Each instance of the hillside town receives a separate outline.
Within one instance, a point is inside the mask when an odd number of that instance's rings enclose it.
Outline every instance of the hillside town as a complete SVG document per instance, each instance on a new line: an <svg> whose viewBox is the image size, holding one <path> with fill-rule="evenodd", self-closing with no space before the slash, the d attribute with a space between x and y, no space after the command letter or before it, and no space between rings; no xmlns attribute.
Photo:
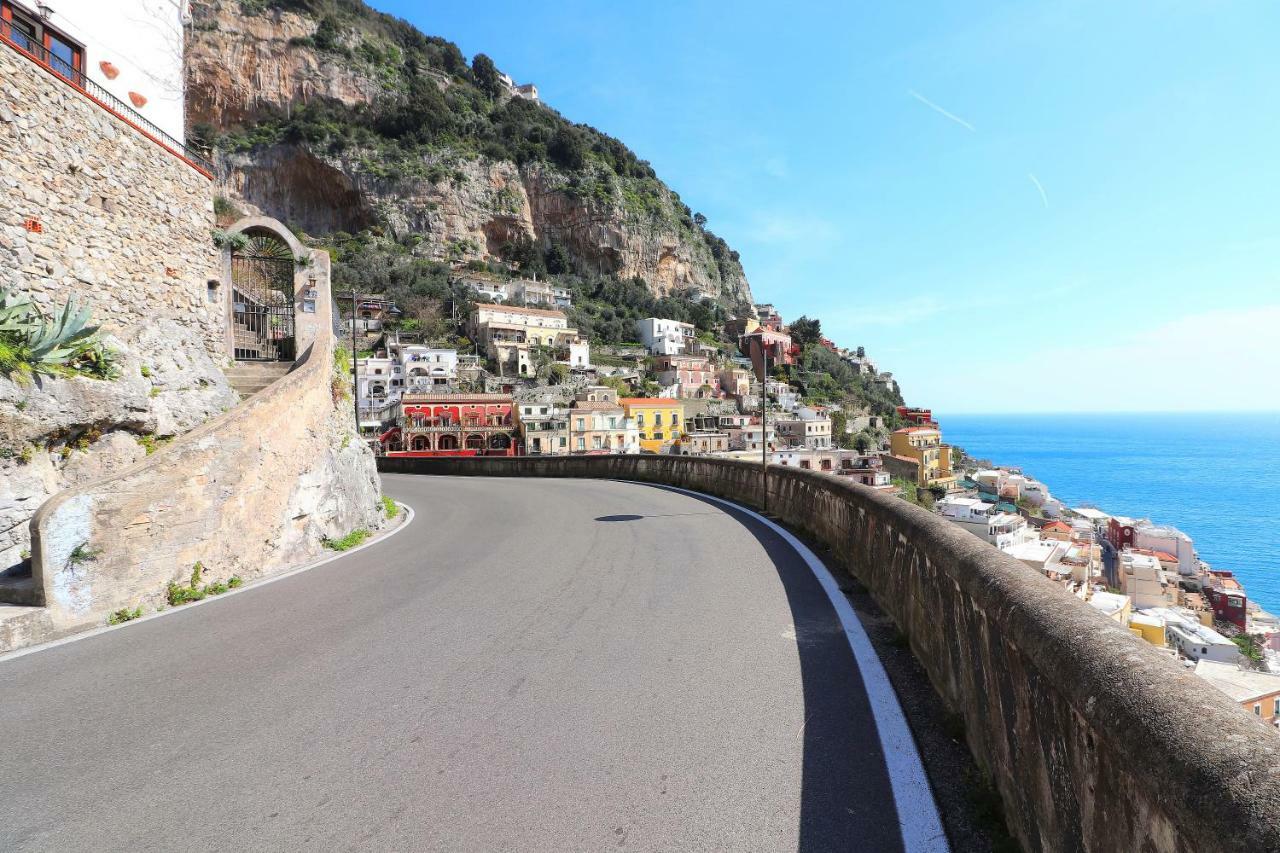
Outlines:
<svg viewBox="0 0 1280 853"><path fill-rule="evenodd" d="M1158 649L1176 659L1267 725L1280 730L1280 619L1254 603L1233 571L1216 569L1198 557L1192 538L1174 526L1107 513L1090 505L1070 507L1052 496L1047 486L1016 468L983 467L971 459L949 472L943 467L928 471L930 485L943 484L931 506L937 514L1010 555ZM910 447L907 437L916 437L920 448L935 448L943 460L950 455L928 410L910 410L907 415L920 422L893 433L901 450Z"/></svg>
<svg viewBox="0 0 1280 853"><path fill-rule="evenodd" d="M475 300L459 318L458 337L471 343L471 352L439 344L403 327L401 309L381 295L338 294L352 341L361 432L376 454L391 456L550 456L642 453L745 459L830 474L919 504L1006 553L1194 671L1265 723L1280 729L1280 620L1254 603L1232 571L1215 569L1199 559L1189 536L1173 527L1061 503L1045 485L1015 468L986 467L944 442L942 428L929 409L898 405L889 413L811 399L789 371L803 351L773 304L755 304L750 316L730 316L714 337L680 320L652 316L636 321L634 344L595 347L569 323L570 290L550 283L519 279L508 283L472 281ZM862 349L842 348L820 334L814 342L870 381L897 393L892 373L881 372Z"/></svg>

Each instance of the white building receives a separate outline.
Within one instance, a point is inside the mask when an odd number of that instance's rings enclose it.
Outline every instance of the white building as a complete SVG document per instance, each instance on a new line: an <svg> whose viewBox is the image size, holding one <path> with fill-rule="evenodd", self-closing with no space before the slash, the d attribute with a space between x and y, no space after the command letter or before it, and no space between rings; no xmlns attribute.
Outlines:
<svg viewBox="0 0 1280 853"><path fill-rule="evenodd" d="M1131 608L1131 602L1129 598L1123 595L1104 591L1093 591L1088 600L1088 604L1098 610L1106 616L1123 624L1127 625Z"/></svg>
<svg viewBox="0 0 1280 853"><path fill-rule="evenodd" d="M945 518L954 522L964 522L985 525L990 517L995 514L995 505L975 498L955 497L948 496L937 501L935 507L936 511Z"/></svg>
<svg viewBox="0 0 1280 853"><path fill-rule="evenodd" d="M528 306L542 306L550 308L566 308L572 306L572 297L570 289L547 282L528 279L521 279L512 283L511 290L515 298L522 299Z"/></svg>
<svg viewBox="0 0 1280 853"><path fill-rule="evenodd" d="M813 450L829 449L832 445L831 422L828 418L814 417L809 419L802 418L786 419L778 419L775 423L777 434L793 447L801 447Z"/></svg>
<svg viewBox="0 0 1280 853"><path fill-rule="evenodd" d="M431 393L437 386L450 384L457 379L458 355L456 350L451 348L434 348L421 345L394 346L393 351L403 372L404 388L415 393Z"/></svg>
<svg viewBox="0 0 1280 853"><path fill-rule="evenodd" d="M1210 627L1203 625L1189 612L1183 612L1170 608L1151 608L1140 611L1145 615L1161 619L1165 625L1167 644L1192 661L1204 659L1226 663L1236 663L1240 656L1238 647L1230 640Z"/></svg>
<svg viewBox="0 0 1280 853"><path fill-rule="evenodd" d="M178 144L185 142L184 26L191 22L187 0L60 0L48 4L19 0L7 0L2 4L14 43L27 42L50 51L49 64L71 80L83 75ZM47 17L41 14L41 5L48 9Z"/></svg>
<svg viewBox="0 0 1280 853"><path fill-rule="evenodd" d="M696 339L696 328L691 324L673 320L652 317L637 321L636 329L640 341L652 355L677 355L685 352L690 343Z"/></svg>
<svg viewBox="0 0 1280 853"><path fill-rule="evenodd" d="M1177 557L1179 575L1185 577L1194 577L1198 575L1199 561L1194 549L1192 539L1186 534L1171 526L1153 524L1149 522L1139 522L1134 527L1134 548L1164 552Z"/></svg>
<svg viewBox="0 0 1280 853"><path fill-rule="evenodd" d="M430 393L454 382L457 378L459 357L455 349L429 347L424 345L404 344L393 340L388 342L388 349L384 355L358 359L356 366L356 390L361 426L367 428L376 427L393 414L391 408L398 404L403 393Z"/></svg>
<svg viewBox="0 0 1280 853"><path fill-rule="evenodd" d="M766 433L760 424L748 424L728 429L730 449L734 450L757 451L763 450L762 441L766 441L770 449L777 446L777 434L771 423Z"/></svg>
<svg viewBox="0 0 1280 853"><path fill-rule="evenodd" d="M511 289L510 285L506 283L486 280L474 280L467 283L479 296L494 303L503 303L510 297Z"/></svg>
<svg viewBox="0 0 1280 853"><path fill-rule="evenodd" d="M568 344L568 364L571 369L589 369L591 366L589 341L584 338L576 338Z"/></svg>
<svg viewBox="0 0 1280 853"><path fill-rule="evenodd" d="M1008 554L1038 572L1056 580L1069 580L1071 576L1071 569L1060 564L1067 551L1067 544L1061 541L1029 538L1001 548Z"/></svg>

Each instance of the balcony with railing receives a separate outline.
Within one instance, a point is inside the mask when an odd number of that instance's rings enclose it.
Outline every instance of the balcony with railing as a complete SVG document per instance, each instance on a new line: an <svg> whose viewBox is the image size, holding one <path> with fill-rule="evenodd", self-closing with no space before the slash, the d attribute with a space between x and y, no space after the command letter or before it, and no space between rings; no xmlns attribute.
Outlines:
<svg viewBox="0 0 1280 853"><path fill-rule="evenodd" d="M0 19L0 43L31 61L108 112L120 119L206 176L213 178L213 166L205 157L183 142L178 141L85 74L83 70L83 54L78 48L70 47L59 39L46 39L54 49L47 47L37 39L34 30L29 31L18 21Z"/></svg>

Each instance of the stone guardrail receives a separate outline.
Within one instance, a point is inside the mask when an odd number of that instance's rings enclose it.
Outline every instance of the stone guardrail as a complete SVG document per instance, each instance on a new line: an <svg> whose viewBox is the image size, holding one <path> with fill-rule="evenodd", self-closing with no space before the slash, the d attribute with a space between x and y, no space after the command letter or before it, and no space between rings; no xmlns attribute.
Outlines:
<svg viewBox="0 0 1280 853"><path fill-rule="evenodd" d="M308 326L298 325L301 356L288 373L259 393L116 474L54 495L39 508L31 520L33 576L43 604L16 636L0 637L0 651L29 645L101 625L108 614L117 609L164 604L167 583L186 584L197 561L204 565L206 583L237 575L248 581L295 565L320 552L322 536L340 536L356 527L378 527L376 478L369 464L362 470L355 452L365 453L359 441L342 442L342 426L351 419L349 404L334 401L334 336L328 333L331 302L325 294ZM311 253L316 275L327 290L329 255L319 251Z"/></svg>
<svg viewBox="0 0 1280 853"><path fill-rule="evenodd" d="M829 555L866 586L903 632L948 708L963 717L968 746L1001 793L1010 830L1028 851L1179 851L1280 851L1280 739L1228 699L1171 659L1014 559L959 528L896 497L815 472L773 466L768 473L768 511L783 523L831 548ZM761 507L762 467L749 462L660 456L601 456L545 458L378 458L383 473L611 478L669 484Z"/></svg>

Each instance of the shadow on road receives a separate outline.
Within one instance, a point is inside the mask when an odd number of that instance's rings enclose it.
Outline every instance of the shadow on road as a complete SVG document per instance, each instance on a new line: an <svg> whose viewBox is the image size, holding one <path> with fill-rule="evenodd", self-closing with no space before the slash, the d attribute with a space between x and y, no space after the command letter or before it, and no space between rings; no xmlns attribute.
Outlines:
<svg viewBox="0 0 1280 853"><path fill-rule="evenodd" d="M801 806L797 850L806 853L835 850L902 851L896 811L879 737L862 680L841 623L818 580L797 552L775 532L743 512L703 497L655 484L637 484L688 495L737 520L764 548L782 582L793 618L802 677L804 709ZM638 516L606 516L596 520L632 520Z"/></svg>

